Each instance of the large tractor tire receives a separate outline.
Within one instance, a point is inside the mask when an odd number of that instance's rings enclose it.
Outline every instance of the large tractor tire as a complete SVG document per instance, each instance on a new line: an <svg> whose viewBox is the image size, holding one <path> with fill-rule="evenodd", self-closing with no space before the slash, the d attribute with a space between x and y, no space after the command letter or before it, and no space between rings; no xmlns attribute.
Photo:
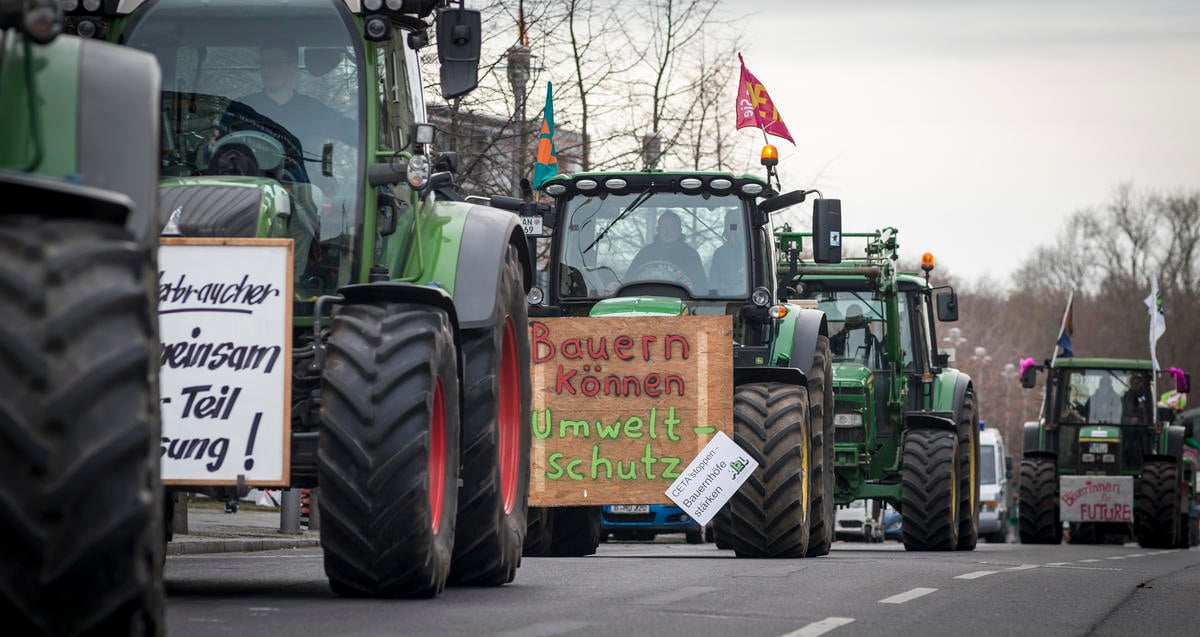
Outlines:
<svg viewBox="0 0 1200 637"><path fill-rule="evenodd" d="M159 477L160 423L158 405L157 318L152 300L155 281L151 256L116 225L86 221L7 216L0 222L0 419L0 610L6 635L151 635L164 633L162 572L163 540L163 494Z"/></svg>
<svg viewBox="0 0 1200 637"><path fill-rule="evenodd" d="M832 387L832 359L828 336L819 336L814 355L813 365L808 375L808 392L811 436L810 505L810 533L805 557L816 557L828 555L834 538L835 503L834 498L834 393Z"/></svg>
<svg viewBox="0 0 1200 637"><path fill-rule="evenodd" d="M1139 546L1143 548L1170 549L1178 547L1179 521L1181 512L1179 471L1177 465L1170 461L1146 461L1142 473L1137 482L1137 507L1135 511L1135 532Z"/></svg>
<svg viewBox="0 0 1200 637"><path fill-rule="evenodd" d="M811 525L809 513L809 472L811 465L811 440L809 434L809 408L806 388L780 383L755 383L736 386L734 396L734 424L735 442L759 463L750 477L733 496L729 504L731 513L729 542L738 557L798 558L806 555Z"/></svg>
<svg viewBox="0 0 1200 637"><path fill-rule="evenodd" d="M457 358L451 324L446 314L427 305L394 304L343 306L333 319L322 383L321 419L323 430L318 443L318 472L321 489L321 536L326 574L335 593L347 596L394 597L433 597L443 590L449 571L454 542L459 470L460 409Z"/></svg>
<svg viewBox="0 0 1200 637"><path fill-rule="evenodd" d="M957 457L958 461L958 487L959 501L958 506L959 522L957 550L970 551L975 549L979 538L979 520L981 505L979 494L980 485L979 431L977 398L973 388L968 387L957 413L958 441Z"/></svg>
<svg viewBox="0 0 1200 637"><path fill-rule="evenodd" d="M729 550L733 549L733 545L731 541L732 529L732 520L731 505L727 503L714 517L712 521L713 538L713 542L717 549L722 550Z"/></svg>
<svg viewBox="0 0 1200 637"><path fill-rule="evenodd" d="M1057 488L1056 467L1054 460L1040 457L1029 457L1022 460L1020 471L1019 537L1022 544L1059 544L1062 540L1062 526L1059 514L1059 500Z"/></svg>
<svg viewBox="0 0 1200 637"><path fill-rule="evenodd" d="M527 508L527 524L523 547L523 556L540 557L549 555L553 537L554 510L548 507L531 507Z"/></svg>
<svg viewBox="0 0 1200 637"><path fill-rule="evenodd" d="M958 513L960 502L958 495L958 434L954 431L923 429L908 429L904 436L902 467L902 542L908 551L943 551L954 550L958 547L960 520Z"/></svg>
<svg viewBox="0 0 1200 637"><path fill-rule="evenodd" d="M465 332L462 341L466 358L461 453L461 478L454 550L449 582L453 585L495 586L513 581L519 566L525 537L530 465L530 351L527 321L527 308L522 288L522 271L516 250L509 245L490 325Z"/></svg>
<svg viewBox="0 0 1200 637"><path fill-rule="evenodd" d="M572 506L553 509L552 538L549 555L559 557L582 557L596 553L602 532L601 506Z"/></svg>

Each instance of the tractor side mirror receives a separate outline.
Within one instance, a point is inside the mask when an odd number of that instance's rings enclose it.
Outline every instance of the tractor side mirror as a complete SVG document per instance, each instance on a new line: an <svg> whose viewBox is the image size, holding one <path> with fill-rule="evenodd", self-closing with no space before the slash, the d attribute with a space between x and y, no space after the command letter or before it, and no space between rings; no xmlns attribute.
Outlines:
<svg viewBox="0 0 1200 637"><path fill-rule="evenodd" d="M802 190L797 190L765 199L758 203L759 210L765 214L769 214L787 207L801 203L805 200L806 192Z"/></svg>
<svg viewBox="0 0 1200 637"><path fill-rule="evenodd" d="M437 48L440 65L440 80L442 96L447 100L464 95L475 89L478 83L478 71L481 43L481 16L479 10L461 9L446 9L439 12L436 21Z"/></svg>
<svg viewBox="0 0 1200 637"><path fill-rule="evenodd" d="M813 201L813 260L817 263L837 264L841 262L841 217L840 200L821 198Z"/></svg>
<svg viewBox="0 0 1200 637"><path fill-rule="evenodd" d="M1036 387L1036 380L1037 366L1033 365L1024 370L1021 374L1020 381L1022 387L1027 389Z"/></svg>
<svg viewBox="0 0 1200 637"><path fill-rule="evenodd" d="M1013 466L1013 460L1012 456L1006 455L1005 458L1005 480L1012 480Z"/></svg>
<svg viewBox="0 0 1200 637"><path fill-rule="evenodd" d="M958 320L958 311L957 298L954 290L942 292L937 293L937 317L940 322L954 322Z"/></svg>
<svg viewBox="0 0 1200 637"><path fill-rule="evenodd" d="M322 176L327 177L333 177L333 164L334 146L333 142L326 142L322 147L320 168Z"/></svg>

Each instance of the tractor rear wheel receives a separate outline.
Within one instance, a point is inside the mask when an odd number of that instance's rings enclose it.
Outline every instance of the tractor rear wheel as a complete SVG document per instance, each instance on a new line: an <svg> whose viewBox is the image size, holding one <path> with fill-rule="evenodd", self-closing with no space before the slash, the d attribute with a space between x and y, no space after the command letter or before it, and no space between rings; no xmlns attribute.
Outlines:
<svg viewBox="0 0 1200 637"><path fill-rule="evenodd" d="M769 382L738 385L734 394L734 424L735 442L758 462L758 466L729 502L731 514L730 543L738 557L798 558L806 555L811 525L809 513L809 472L811 465L811 448L808 397L806 387Z"/></svg>
<svg viewBox="0 0 1200 637"><path fill-rule="evenodd" d="M810 507L810 532L806 557L816 557L828 555L833 541L835 511L834 492L834 397L831 385L833 376L829 338L819 335L814 355L813 365L808 375L808 392L811 436Z"/></svg>
<svg viewBox="0 0 1200 637"><path fill-rule="evenodd" d="M1180 529L1180 484L1178 466L1172 461L1152 461L1145 461L1141 477L1137 480L1137 507L1135 511L1135 530L1138 544L1143 548L1169 549L1177 547L1177 539Z"/></svg>
<svg viewBox="0 0 1200 637"><path fill-rule="evenodd" d="M601 506L572 506L553 509L551 514L555 517L552 524L553 534L549 555L561 557L580 557L595 554L599 545L602 525L601 520Z"/></svg>
<svg viewBox="0 0 1200 637"><path fill-rule="evenodd" d="M981 504L979 496L980 480L979 429L977 399L973 388L968 388L958 411L957 419L958 435L958 466L959 522L957 550L971 551L976 548L979 535L979 519Z"/></svg>
<svg viewBox="0 0 1200 637"><path fill-rule="evenodd" d="M552 508L546 507L536 507L530 506L527 511L527 524L522 553L525 556L541 557L549 555L553 537L553 525L554 517Z"/></svg>
<svg viewBox="0 0 1200 637"><path fill-rule="evenodd" d="M333 318L323 379L321 418L323 429L318 446L318 472L321 489L321 536L326 574L335 593L348 596L395 597L433 597L443 590L448 574L454 542L459 466L459 395L457 355L448 315L425 304L344 305Z"/></svg>
<svg viewBox="0 0 1200 637"><path fill-rule="evenodd" d="M1062 540L1062 525L1060 521L1055 462L1051 459L1038 457L1023 458L1021 465L1019 491L1020 496L1019 519L1019 532L1021 544L1059 544Z"/></svg>
<svg viewBox="0 0 1200 637"><path fill-rule="evenodd" d="M960 521L958 510L960 502L958 495L958 434L953 431L926 429L908 429L904 436L902 476L902 542L908 551L931 551L954 550L958 545Z"/></svg>
<svg viewBox="0 0 1200 637"><path fill-rule="evenodd" d="M164 631L162 573L164 499L159 474L160 439L157 319L152 301L155 282L153 257L116 224L10 215L0 225L0 439L0 607L6 634L157 634Z"/></svg>
<svg viewBox="0 0 1200 637"><path fill-rule="evenodd" d="M494 586L512 582L519 566L525 537L530 465L529 405L531 392L529 339L527 325L527 308L522 288L522 272L516 249L509 245L489 326L464 332L462 341L465 354L464 408L462 427L460 488L454 550L449 582L453 585Z"/></svg>

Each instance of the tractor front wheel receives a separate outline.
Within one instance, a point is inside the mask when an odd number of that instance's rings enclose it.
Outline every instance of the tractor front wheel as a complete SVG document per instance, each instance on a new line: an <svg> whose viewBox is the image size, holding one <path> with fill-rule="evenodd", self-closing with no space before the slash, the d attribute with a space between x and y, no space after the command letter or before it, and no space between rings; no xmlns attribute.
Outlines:
<svg viewBox="0 0 1200 637"><path fill-rule="evenodd" d="M160 439L157 322L152 303L155 282L152 256L116 224L9 215L0 227L0 436L0 610L6 634L157 634L163 632L162 552L164 547L163 502L159 471Z"/></svg>
<svg viewBox="0 0 1200 637"><path fill-rule="evenodd" d="M450 320L444 312L423 304L344 305L333 318L323 379L321 418L323 429L318 446L318 472L321 489L321 538L326 574L335 593L348 596L391 597L433 597L443 590L449 571L454 540L458 486L460 417L457 357Z"/></svg>
<svg viewBox="0 0 1200 637"><path fill-rule="evenodd" d="M979 519L981 504L979 496L980 484L979 429L977 398L973 388L968 388L958 411L957 421L958 433L958 466L959 522L957 550L971 551L975 549L979 538Z"/></svg>
<svg viewBox="0 0 1200 637"><path fill-rule="evenodd" d="M758 462L758 466L728 504L730 511L730 544L738 557L800 558L806 555L811 525L809 513L809 472L811 465L811 447L808 397L806 387L769 382L738 385L734 393L734 424L735 442Z"/></svg>
<svg viewBox="0 0 1200 637"><path fill-rule="evenodd" d="M1135 514L1135 530L1138 544L1143 548L1167 549L1178 547L1179 521L1181 512L1180 499L1180 484L1178 466L1173 461L1146 461L1137 484L1138 499Z"/></svg>
<svg viewBox="0 0 1200 637"><path fill-rule="evenodd" d="M1062 525L1060 521L1055 462L1049 458L1029 457L1022 460L1020 474L1019 536L1022 544L1059 544L1062 540Z"/></svg>
<svg viewBox="0 0 1200 637"><path fill-rule="evenodd" d="M958 434L954 431L926 429L908 429L904 437L902 477L902 541L907 551L936 551L953 550L958 547L960 522L958 511L960 500L958 496Z"/></svg>

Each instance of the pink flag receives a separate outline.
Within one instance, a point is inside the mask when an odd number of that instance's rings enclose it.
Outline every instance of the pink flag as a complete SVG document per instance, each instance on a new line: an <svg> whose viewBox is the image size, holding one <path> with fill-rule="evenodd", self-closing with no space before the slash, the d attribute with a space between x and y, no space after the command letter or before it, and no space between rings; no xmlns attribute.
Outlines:
<svg viewBox="0 0 1200 637"><path fill-rule="evenodd" d="M790 142L795 143L765 88L746 67L740 53L738 55L741 65L741 71L737 102L737 117L736 128L755 127L762 129L765 133L786 139Z"/></svg>

